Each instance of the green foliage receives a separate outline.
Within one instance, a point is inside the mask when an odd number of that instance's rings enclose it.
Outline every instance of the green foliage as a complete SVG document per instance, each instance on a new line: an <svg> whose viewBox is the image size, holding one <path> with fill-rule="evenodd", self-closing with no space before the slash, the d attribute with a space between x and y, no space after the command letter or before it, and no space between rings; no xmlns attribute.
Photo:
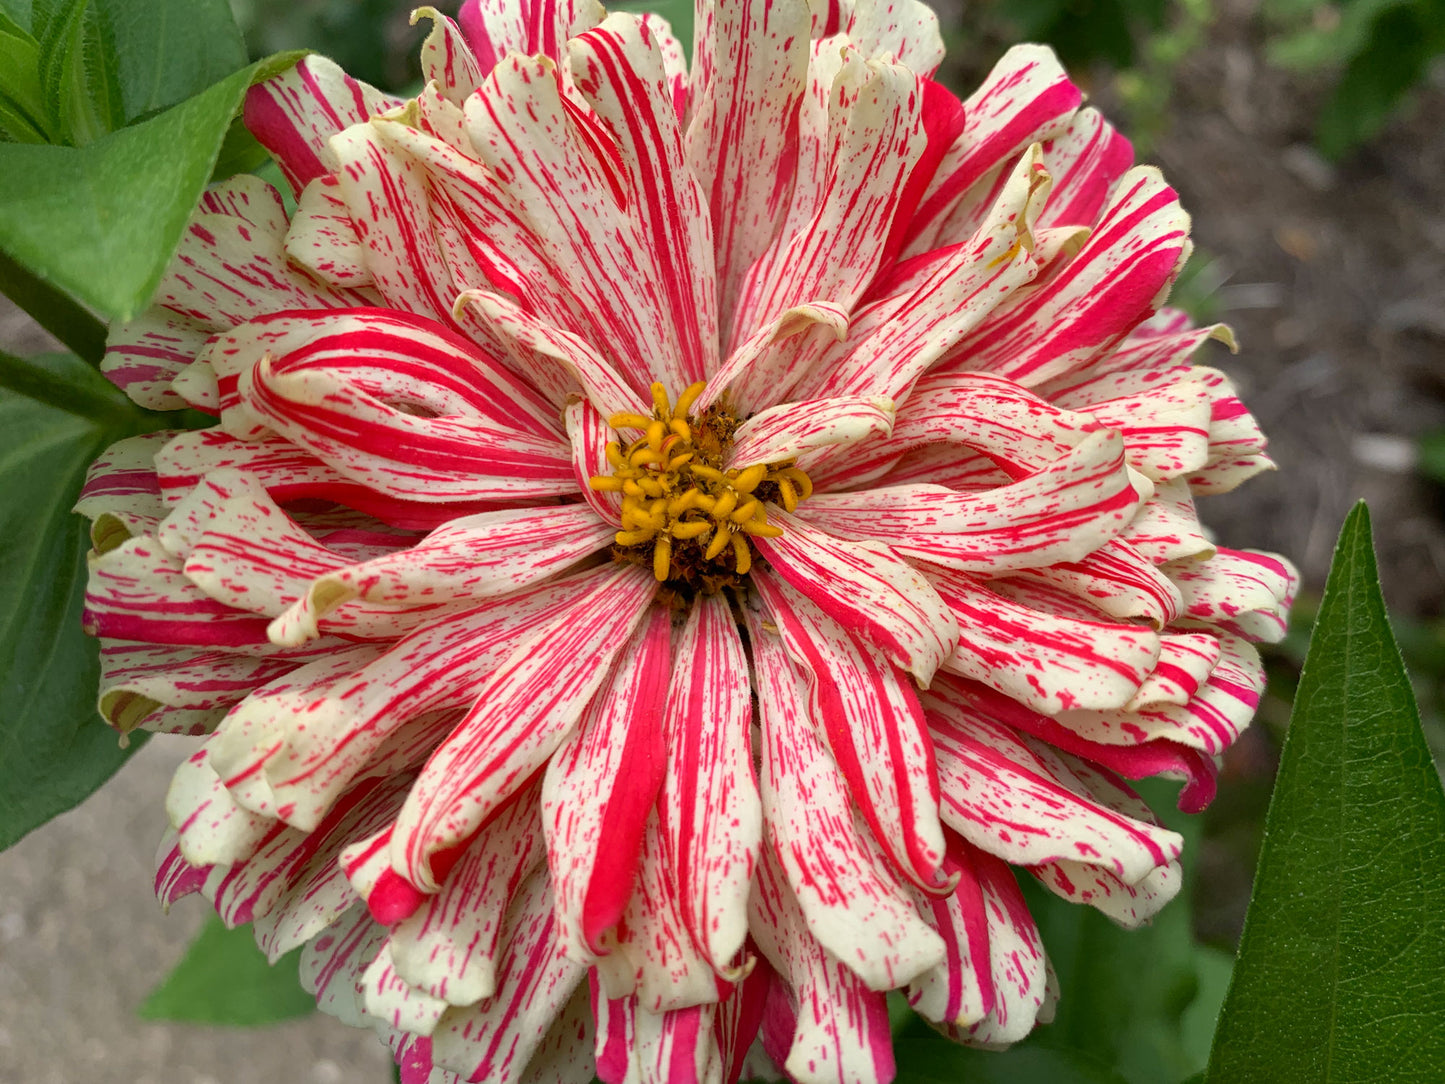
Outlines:
<svg viewBox="0 0 1445 1084"><path fill-rule="evenodd" d="M1422 83L1432 60L1445 53L1445 0L1345 0L1332 6L1298 0L1275 0L1265 11L1280 30L1270 49L1271 60L1298 70L1336 69L1342 72L1317 120L1316 141L1326 155L1337 159L1376 134L1406 100L1411 90Z"/></svg>
<svg viewBox="0 0 1445 1084"><path fill-rule="evenodd" d="M898 1065L896 1084L990 1084L1128 1084L1127 1080L1088 1053L1027 1043L1003 1053L963 1048L929 1028L921 1019L917 1018L895 1037L895 1054Z"/></svg>
<svg viewBox="0 0 1445 1084"><path fill-rule="evenodd" d="M98 668L97 644L80 630L88 544L85 522L70 512L89 464L111 441L153 428L160 417L139 410L81 360L64 354L25 361L0 353L0 493L0 535L5 541L0 560L0 821L0 850L9 846L33 828L84 799L122 764L127 757L114 732L100 722L95 709Z"/></svg>
<svg viewBox="0 0 1445 1084"><path fill-rule="evenodd" d="M314 999L299 986L299 950L285 955L272 967L255 944L249 927L228 930L218 918L211 917L178 965L148 997L138 1011L143 1019L254 1027L310 1015L316 1009Z"/></svg>
<svg viewBox="0 0 1445 1084"><path fill-rule="evenodd" d="M218 158L228 126L250 84L295 62L295 54L253 64L197 95L149 119L104 136L83 147L12 143L0 145L0 171L8 180L0 190L0 247L17 263L110 319L127 320L144 308L156 286Z"/></svg>
<svg viewBox="0 0 1445 1084"><path fill-rule="evenodd" d="M1367 510L1361 504L1348 516L1338 544L1303 673L1266 824L1266 835L1235 973L1215 1038L1207 1078L1213 1084L1253 1080L1310 1082L1388 1080L1397 1084L1437 1082L1445 1071L1445 799L1420 728L1407 676L1380 597Z"/></svg>

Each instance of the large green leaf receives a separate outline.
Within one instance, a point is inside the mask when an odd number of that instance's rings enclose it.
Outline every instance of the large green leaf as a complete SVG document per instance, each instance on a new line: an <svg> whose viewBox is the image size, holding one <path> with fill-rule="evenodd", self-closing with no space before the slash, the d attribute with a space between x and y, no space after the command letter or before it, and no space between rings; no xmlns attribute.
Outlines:
<svg viewBox="0 0 1445 1084"><path fill-rule="evenodd" d="M158 416L139 411L81 360L65 355L23 361L0 353L0 538L4 539L0 560L0 850L33 828L84 799L122 764L128 753L120 748L116 734L102 723L95 709L98 663L96 643L82 633L80 614L86 578L87 525L71 511L89 462L111 441L153 427Z"/></svg>
<svg viewBox="0 0 1445 1084"><path fill-rule="evenodd" d="M256 945L250 927L229 930L215 917L210 919L178 965L137 1011L145 1019L252 1027L310 1015L316 1008L314 999L300 986L298 966L299 950L289 953L272 966Z"/></svg>
<svg viewBox="0 0 1445 1084"><path fill-rule="evenodd" d="M127 320L146 307L214 166L231 121L250 83L293 64L300 54L288 54L259 62L152 118L78 148L31 144L0 144L0 172L7 180L0 188L0 247L20 264L108 318Z"/></svg>
<svg viewBox="0 0 1445 1084"><path fill-rule="evenodd" d="M237 71L248 63L245 45L226 0L145 0L144 4L129 0L91 0L101 13L113 41L126 122L175 104Z"/></svg>
<svg viewBox="0 0 1445 1084"><path fill-rule="evenodd" d="M1266 833L1235 972L1216 1034L1208 1072L1209 1084L1267 1081L1275 1084L1387 1081L1391 1084L1436 1084L1445 1079L1445 797L1420 729L1412 691L1379 592L1368 513L1362 503L1349 514L1340 536L1299 687L1266 824Z"/></svg>

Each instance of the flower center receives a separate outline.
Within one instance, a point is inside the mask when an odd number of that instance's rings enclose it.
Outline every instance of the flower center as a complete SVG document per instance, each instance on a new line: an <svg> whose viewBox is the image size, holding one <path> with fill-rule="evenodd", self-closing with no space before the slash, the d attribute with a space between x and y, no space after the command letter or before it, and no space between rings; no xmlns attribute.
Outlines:
<svg viewBox="0 0 1445 1084"><path fill-rule="evenodd" d="M812 482L791 460L723 469L739 419L723 405L713 404L696 416L688 412L706 385L700 381L686 388L673 404L661 383L652 384L653 414L618 413L608 420L614 430L640 430L643 435L625 445L613 441L606 449L614 473L591 477L592 489L622 494L621 529L615 536L614 556L620 561L650 564L656 579L688 594L712 594L748 573L756 558L751 538L781 536L782 528L767 521L766 504L776 502L791 512L812 493Z"/></svg>

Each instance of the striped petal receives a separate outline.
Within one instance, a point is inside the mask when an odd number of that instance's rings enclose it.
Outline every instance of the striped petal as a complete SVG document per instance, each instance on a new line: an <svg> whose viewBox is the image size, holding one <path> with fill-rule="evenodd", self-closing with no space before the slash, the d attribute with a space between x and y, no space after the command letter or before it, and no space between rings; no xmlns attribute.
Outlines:
<svg viewBox="0 0 1445 1084"><path fill-rule="evenodd" d="M192 362L210 334L207 325L155 305L129 322L112 324L107 333L105 354L100 366L102 372L140 406L153 410L183 409L187 402L171 388L171 381Z"/></svg>
<svg viewBox="0 0 1445 1084"><path fill-rule="evenodd" d="M1273 643L1283 638L1287 630L1286 618L1299 580L1298 573L1288 561L1277 555L1255 551L1240 551L1221 548L1212 558L1168 569L1171 579L1180 587L1187 619L1213 624L1248 639Z"/></svg>
<svg viewBox="0 0 1445 1084"><path fill-rule="evenodd" d="M584 963L607 950L605 938L621 918L633 891L644 833L668 764L666 739L655 721L663 717L670 664L670 617L658 607L634 632L603 688L594 697L575 732L562 745L547 766L541 802L562 939L572 957Z"/></svg>
<svg viewBox="0 0 1445 1084"><path fill-rule="evenodd" d="M879 435L886 436L893 427L894 408L892 400L878 397L843 397L782 404L762 411L743 421L734 434L728 462L741 466L803 457L816 449L851 445Z"/></svg>
<svg viewBox="0 0 1445 1084"><path fill-rule="evenodd" d="M895 664L912 673L925 688L939 665L953 649L958 635L957 622L923 575L893 555L882 544L839 539L803 520L773 507L768 511L772 521L785 528L781 537L754 540L777 574L843 627L860 631Z"/></svg>
<svg viewBox="0 0 1445 1084"><path fill-rule="evenodd" d="M912 901L887 871L877 847L855 821L845 782L814 727L795 668L777 635L764 629L759 614L748 612L753 662L759 681L758 699L762 734L761 793L764 817L779 868L796 898L809 931L823 947L844 963L872 990L898 988L943 960L943 945L919 915Z"/></svg>
<svg viewBox="0 0 1445 1084"><path fill-rule="evenodd" d="M466 838L548 758L575 724L655 592L656 585L646 570L618 566L600 571L557 620L542 627L535 637L506 657L479 690L474 708L433 754L407 798L392 845L393 867L410 883L428 892L437 888L433 859L437 852Z"/></svg>
<svg viewBox="0 0 1445 1084"><path fill-rule="evenodd" d="M706 193L686 165L677 117L669 93L657 40L636 16L619 12L567 44L574 82L613 137L629 190L628 206L638 230L634 252L644 276L644 298L668 331L663 353L651 358L655 377L678 389L705 378L717 365L717 321L712 229Z"/></svg>
<svg viewBox="0 0 1445 1084"><path fill-rule="evenodd" d="M678 642L662 721L669 759L658 802L661 829L687 927L717 972L730 980L741 974L736 958L747 934L747 897L760 846L762 814L752 767L750 730L752 715L746 654L728 603L721 594L696 599Z"/></svg>
<svg viewBox="0 0 1445 1084"><path fill-rule="evenodd" d="M751 899L752 927L759 946L775 970L787 979L792 993L791 1009L796 1016L783 1067L789 1078L802 1084L887 1084L895 1074L892 1040L884 994L867 990L857 976L829 953L810 935L797 902L770 853L765 853Z"/></svg>
<svg viewBox="0 0 1445 1084"><path fill-rule="evenodd" d="M808 11L805 5L773 5L763 0L751 0L747 4L704 4L696 33L695 70L691 86L692 110L686 133L687 159L707 195L713 229L723 326L729 326L734 299L749 265L767 248L787 208L790 146L788 135L794 124L804 90L809 54Z"/></svg>
<svg viewBox="0 0 1445 1084"><path fill-rule="evenodd" d="M959 645L943 665L945 670L980 682L1046 715L1073 708L1117 708L1131 701L1160 658L1161 640L1153 630L1132 625L1079 621L1019 605L959 573L940 569L929 576L930 583L952 610L960 628Z"/></svg>
<svg viewBox="0 0 1445 1084"><path fill-rule="evenodd" d="M851 493L816 494L805 508L809 520L846 538L873 538L890 542L897 553L964 571L995 572L1079 560L1125 530L1137 508L1149 494L1125 470L1123 440L1117 432L1094 432L1049 467L1019 481L984 493L959 493L942 486L914 485Z"/></svg>
<svg viewBox="0 0 1445 1084"><path fill-rule="evenodd" d="M465 0L458 15L458 20L483 72L490 71L511 52L531 56L539 54L557 60L561 59L567 41L595 25L604 16L601 6L589 0Z"/></svg>
<svg viewBox="0 0 1445 1084"><path fill-rule="evenodd" d="M871 831L896 869L908 880L931 892L946 891L948 886L938 871L944 848L938 814L937 776L930 742L917 696L888 662L791 586L764 572L754 572L753 581L790 657L804 670L810 685L809 705L812 718L823 725L830 749Z"/></svg>
<svg viewBox="0 0 1445 1084"><path fill-rule="evenodd" d="M438 1022L432 1036L432 1059L437 1066L452 1070L469 1079L507 1082L520 1081L534 1052L541 1047L558 1015L565 1009L584 973L583 966L568 959L561 947L546 872L537 871L523 887L506 920L505 946L496 979L496 994L472 1006L448 1008Z"/></svg>

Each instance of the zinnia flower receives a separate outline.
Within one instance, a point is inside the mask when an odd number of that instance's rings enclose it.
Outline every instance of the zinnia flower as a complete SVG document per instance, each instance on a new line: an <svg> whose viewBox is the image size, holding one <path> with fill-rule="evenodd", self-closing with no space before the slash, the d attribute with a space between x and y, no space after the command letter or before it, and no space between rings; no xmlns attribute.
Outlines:
<svg viewBox="0 0 1445 1084"><path fill-rule="evenodd" d="M198 891L274 957L303 945L302 974L324 1010L386 1036L408 1081L737 1080L743 1072L809 1081L887 1081L893 1073L886 991L962 1042L1003 1046L1049 1017L1056 988L1011 867L1129 927L1148 920L1178 889L1180 837L1160 825L1125 780L1158 774L1180 779L1185 809L1210 800L1217 756L1251 719L1264 678L1252 641L1279 637L1295 574L1279 557L1216 547L1197 524L1194 496L1228 489L1269 465L1260 434L1221 372L1190 362L1203 340L1229 336L1160 307L1190 248L1175 192L1082 99L1047 49L1016 47L962 104L929 77L943 56L935 16L915 1L701 0L693 62L659 17L605 13L589 0L468 0L456 24L426 7L425 90L402 102L358 83L318 56L252 90L245 119L295 188L295 213L266 182L237 176L205 194L151 310L112 334L105 370L141 405L210 413L214 427L128 439L96 463L79 507L95 521L87 626L105 641L101 712L113 726L205 736L172 783L156 888L163 903Z"/></svg>

